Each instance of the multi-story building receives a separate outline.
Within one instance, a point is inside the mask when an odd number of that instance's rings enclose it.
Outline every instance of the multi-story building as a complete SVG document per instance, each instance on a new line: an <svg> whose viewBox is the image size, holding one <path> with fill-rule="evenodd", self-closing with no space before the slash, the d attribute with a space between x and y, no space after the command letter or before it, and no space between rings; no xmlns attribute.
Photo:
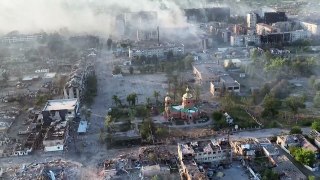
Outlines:
<svg viewBox="0 0 320 180"><path fill-rule="evenodd" d="M169 52L172 52L173 56L183 55L184 53L184 45L182 44L161 44L157 45L149 45L151 46L143 45L139 45L135 47L129 48L129 58L140 57L140 56L151 57L154 55L158 57L159 58L166 58L166 54L167 56Z"/></svg>
<svg viewBox="0 0 320 180"><path fill-rule="evenodd" d="M257 23L259 22L259 17L257 13L251 12L247 14L247 27L250 28L255 28Z"/></svg>
<svg viewBox="0 0 320 180"><path fill-rule="evenodd" d="M280 29L276 27L266 24L262 23L258 23L257 25L256 23L256 33L259 35L263 35L275 33L279 33L280 31Z"/></svg>
<svg viewBox="0 0 320 180"><path fill-rule="evenodd" d="M207 140L185 143L182 144L178 143L178 155L180 163L182 168L182 172L184 177L189 180L198 179L200 178L205 179L206 175L199 170L197 163L211 163L211 166L216 166L228 164L232 163L232 151L229 142L223 139L219 140Z"/></svg>
<svg viewBox="0 0 320 180"><path fill-rule="evenodd" d="M77 114L79 110L79 103L78 99L59 99L55 100L48 100L42 111L43 120L43 124L47 126L49 126L52 122L57 121L61 121L59 120L66 121L71 120L76 117Z"/></svg>
<svg viewBox="0 0 320 180"><path fill-rule="evenodd" d="M24 34L12 33L14 34L5 35L7 36L2 37L0 41L3 43L12 43L25 42L29 42L38 40L43 38L43 34L40 33L36 34Z"/></svg>
<svg viewBox="0 0 320 180"><path fill-rule="evenodd" d="M223 95L224 92L229 92L240 93L240 83L232 78L231 76L227 75L222 75L224 76L220 76L220 81L218 82L211 82L210 85L210 93L214 96L218 96Z"/></svg>
<svg viewBox="0 0 320 180"><path fill-rule="evenodd" d="M206 64L193 64L193 73L196 77L197 81L199 81L200 85L202 83L216 82L219 82L220 78L219 77L224 74L225 74L225 71L221 65L213 63L208 63Z"/></svg>
<svg viewBox="0 0 320 180"><path fill-rule="evenodd" d="M187 143L183 144L178 144L178 156L180 160L183 160L184 158L191 157L198 163L209 162L213 163L217 165L224 164L228 164L231 162L232 158L232 153L231 148L229 142L223 139L219 140L207 140L192 142Z"/></svg>
<svg viewBox="0 0 320 180"><path fill-rule="evenodd" d="M283 148L289 149L289 147L296 147L300 146L300 143L298 138L297 135L286 135L284 136L278 136L276 141L277 143L278 144Z"/></svg>
<svg viewBox="0 0 320 180"><path fill-rule="evenodd" d="M292 42L303 39L307 39L311 38L311 33L309 31L305 30L295 30L297 31L293 31L289 32L291 33L291 40Z"/></svg>
<svg viewBox="0 0 320 180"><path fill-rule="evenodd" d="M320 35L320 22L303 21L302 21L300 23L302 27L308 31L313 35L318 36Z"/></svg>
<svg viewBox="0 0 320 180"><path fill-rule="evenodd" d="M231 35L230 40L230 45L233 46L244 46L245 44L245 35L239 35L233 34L235 35Z"/></svg>
<svg viewBox="0 0 320 180"><path fill-rule="evenodd" d="M285 13L286 12L265 12L264 15L263 19L264 23L268 24L272 24L273 23L287 21L288 19Z"/></svg>
<svg viewBox="0 0 320 180"><path fill-rule="evenodd" d="M87 78L95 73L93 64L90 62L88 63L86 62L90 60L81 59L78 63L73 66L73 70L69 75L68 79L65 85L63 90L63 94L65 99L70 99L77 98L81 103L86 89L86 82Z"/></svg>
<svg viewBox="0 0 320 180"><path fill-rule="evenodd" d="M249 157L247 158L255 157L258 152L261 151L262 153L262 148L259 142L258 142L254 139L249 138L247 139L242 139L231 141L230 144L232 148L234 153L239 156L240 156Z"/></svg>
<svg viewBox="0 0 320 180"><path fill-rule="evenodd" d="M230 8L228 7L214 7L210 8L198 8L188 9L184 9L185 16L186 16L188 21L197 22L202 22L219 21L227 21L230 17Z"/></svg>
<svg viewBox="0 0 320 180"><path fill-rule="evenodd" d="M245 45L251 45L249 44L259 45L261 44L260 37L259 35L253 34L249 34L244 37L245 41Z"/></svg>

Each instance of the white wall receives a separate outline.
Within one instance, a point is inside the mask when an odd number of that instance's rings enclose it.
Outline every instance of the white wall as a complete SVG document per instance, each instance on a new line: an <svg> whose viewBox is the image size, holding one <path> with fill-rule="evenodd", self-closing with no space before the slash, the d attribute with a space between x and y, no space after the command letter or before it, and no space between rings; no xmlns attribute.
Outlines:
<svg viewBox="0 0 320 180"><path fill-rule="evenodd" d="M63 145L57 145L53 146L46 146L44 149L45 152L60 151L62 151L64 147Z"/></svg>

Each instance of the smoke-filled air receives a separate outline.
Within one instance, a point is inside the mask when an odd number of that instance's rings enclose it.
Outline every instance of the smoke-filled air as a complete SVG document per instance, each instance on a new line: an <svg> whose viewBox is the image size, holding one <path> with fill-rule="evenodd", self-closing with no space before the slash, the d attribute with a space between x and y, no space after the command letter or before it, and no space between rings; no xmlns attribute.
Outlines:
<svg viewBox="0 0 320 180"><path fill-rule="evenodd" d="M32 0L25 1L17 0L2 0L0 3L0 22L1 26L0 33L3 34L15 30L19 30L19 32L32 33L42 31L50 32L51 31L56 31L62 28L67 28L69 31L77 33L88 33L111 34L115 29L115 15L125 12L148 11L156 11L158 14L159 24L168 27L186 26L186 21L179 6L188 6L192 4L179 2L179 4L168 0L160 1L140 0L136 1L128 0L110 0L106 1L92 0Z"/></svg>

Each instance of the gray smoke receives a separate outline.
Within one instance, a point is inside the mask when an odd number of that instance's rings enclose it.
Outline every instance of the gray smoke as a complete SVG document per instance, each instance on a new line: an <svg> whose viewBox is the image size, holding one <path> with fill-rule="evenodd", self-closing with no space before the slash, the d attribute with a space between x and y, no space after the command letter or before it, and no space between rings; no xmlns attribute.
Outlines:
<svg viewBox="0 0 320 180"><path fill-rule="evenodd" d="M97 0L29 0L25 1L21 0L0 0L0 25L1 23L0 33L4 34L14 30L25 33L32 33L42 31L50 32L51 31L56 31L62 28L67 28L70 32L79 33L97 33L107 35L115 31L115 15L122 12L149 11L154 11L158 12L159 21L159 25L165 27L183 27L187 24L180 7L191 5L187 2L183 3L185 1L179 1L179 4L169 0L156 1L148 0L109 0L105 1Z"/></svg>

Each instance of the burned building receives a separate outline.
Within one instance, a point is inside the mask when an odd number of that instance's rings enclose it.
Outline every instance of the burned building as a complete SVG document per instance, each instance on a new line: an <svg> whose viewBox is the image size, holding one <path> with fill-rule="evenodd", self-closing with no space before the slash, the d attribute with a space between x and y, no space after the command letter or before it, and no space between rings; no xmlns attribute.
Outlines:
<svg viewBox="0 0 320 180"><path fill-rule="evenodd" d="M66 121L59 121L50 126L47 130L45 136L43 140L43 143L44 151L48 152L53 151L60 151L64 150L64 145L66 140L68 136L68 122Z"/></svg>
<svg viewBox="0 0 320 180"><path fill-rule="evenodd" d="M264 12L263 14L255 12L251 12L247 14L247 27L250 28L255 28L256 26L256 24L261 23L268 24L270 25L274 23L288 21L288 19L285 13L286 12Z"/></svg>
<svg viewBox="0 0 320 180"><path fill-rule="evenodd" d="M95 59L97 55L95 51L93 50L87 53L85 58L81 59L72 67L72 71L69 75L68 79L65 85L63 90L64 98L67 99L71 99L76 98L80 101L84 100L83 99L83 96L85 92L86 88L86 81L88 77L94 75L95 73L94 67L92 62L90 62L90 61Z"/></svg>
<svg viewBox="0 0 320 180"><path fill-rule="evenodd" d="M212 8L198 8L188 9L184 9L185 15L186 16L188 21L198 22L202 22L204 23L212 21L227 21L230 17L230 8L228 7L214 7Z"/></svg>
<svg viewBox="0 0 320 180"><path fill-rule="evenodd" d="M264 13L264 17L263 19L264 23L268 24L272 24L273 23L287 21L288 19L285 13L286 12L266 12Z"/></svg>
<svg viewBox="0 0 320 180"><path fill-rule="evenodd" d="M263 35L260 36L260 40L261 44L273 44L286 43L290 43L291 41L291 34L288 32L284 32L286 33L274 33Z"/></svg>
<svg viewBox="0 0 320 180"><path fill-rule="evenodd" d="M158 36L157 25L158 27L158 15L156 11L139 11L137 12L128 12L120 14L116 17L116 28L119 36L126 36L130 38L136 37L137 40L149 40L156 39Z"/></svg>
<svg viewBox="0 0 320 180"><path fill-rule="evenodd" d="M79 101L76 99L58 99L56 100L48 100L45 106L42 111L43 119L43 123L45 126L49 126L52 122L61 120L64 121L70 120L76 117L77 114L79 109Z"/></svg>

